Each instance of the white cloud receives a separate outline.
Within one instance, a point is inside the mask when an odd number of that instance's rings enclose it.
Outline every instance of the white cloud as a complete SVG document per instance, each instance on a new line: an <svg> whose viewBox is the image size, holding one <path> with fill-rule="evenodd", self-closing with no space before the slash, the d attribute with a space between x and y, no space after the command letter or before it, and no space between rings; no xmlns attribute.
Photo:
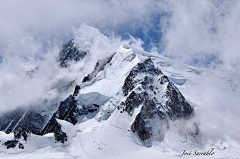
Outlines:
<svg viewBox="0 0 240 159"><path fill-rule="evenodd" d="M72 38L83 39L89 39L94 38L96 44L91 47L93 52L100 56L107 51L111 51L121 43L126 41L121 40L117 35L108 37L99 32L105 33L108 35L124 28L131 29L143 28L145 36L148 36L149 29L155 28L154 24L161 28L162 38L159 42L160 48L162 54L183 62L192 63L197 60L197 64L201 66L206 66L206 62L215 62L217 68L226 69L236 76L240 77L239 73L240 67L240 47L239 43L240 39L240 33L239 29L240 23L240 2L236 1L184 0L185 1L173 0L123 0L119 1L111 0L107 1L91 0L83 0L79 1L71 0L41 0L37 1L27 0L0 0L0 63L3 56L3 61L0 65L0 101L1 111L12 109L18 106L26 106L45 98L51 86L55 83L54 78L62 79L67 73L69 80L75 79L74 75L59 69L56 63L56 56L58 56L60 46ZM234 128L233 131L226 129L230 129L237 125L239 110L238 106L239 100L231 94L228 94L229 88L224 92L217 96L221 90L216 87L211 86L218 82L208 79L205 81L199 81L199 92L205 95L207 103L205 108L199 113L199 117L202 122L201 127L204 131L214 135L211 131L232 135L234 131L239 132L239 128ZM26 72L37 66L41 66L35 78L29 79L26 78ZM138 48L142 44L141 40L132 39L132 41ZM152 22L155 15L159 15L160 23L156 24ZM55 92L50 92L54 98L60 95ZM45 61L37 60L39 56L45 57ZM84 72L79 77L85 76ZM152 51L156 52L156 47ZM211 127L211 125L216 125L216 127ZM220 127L222 123L224 127ZM88 25L96 27L89 27Z"/></svg>
<svg viewBox="0 0 240 159"><path fill-rule="evenodd" d="M20 46L17 43L26 36L30 36L38 45L38 51L46 49L49 45L49 41L51 45L55 44L60 45L73 37L72 32L72 27L78 28L81 23L85 23L92 26L99 28L109 33L110 31L105 30L111 30L115 27L122 24L134 27L138 25L142 25L147 17L149 17L155 10L150 8L155 8L153 4L153 0L147 1L129 0L131 1L99 1L95 0L91 1L85 0L78 1L68 0L54 0L50 1L46 0L36 1L26 0L20 1L16 0L10 1L4 0L0 2L0 43L5 49L10 43L12 48L13 47L18 50ZM22 48L29 44L22 44Z"/></svg>
<svg viewBox="0 0 240 159"><path fill-rule="evenodd" d="M235 71L240 67L238 59L240 58L240 49L239 40L240 34L239 30L240 22L240 9L239 11L240 3L237 1L172 1L172 7L168 10L172 15L168 17L164 17L161 24L164 30L163 37L164 50L163 54L172 57L182 59L182 61L190 63L196 58L200 61L206 62L206 60L212 60L212 57L222 62L224 67L230 70Z"/></svg>
<svg viewBox="0 0 240 159"><path fill-rule="evenodd" d="M83 0L79 1L67 0L37 1L25 0L21 1L15 0L11 1L3 0L0 3L0 47L1 45L0 54L3 56L10 53L19 54L40 54L55 45L59 46L73 37L72 28L78 28L82 22L95 27L105 34L120 30L129 31L122 28L132 30L142 28L146 37L155 38L148 34L150 29L156 29L155 19L159 14L160 22L157 27L161 28L161 34L153 36L163 36L159 43L160 49L164 55L177 59L181 59L183 62L192 63L197 58L200 65L213 58L215 61L222 62L224 67L234 71L239 70L240 65L238 60L240 55L238 51L240 46L238 43L240 35L239 31L240 21L239 11L240 3L237 1L211 1L207 0L183 1L170 0L170 1L163 0L159 1L155 0L149 0L99 1L95 0L91 1Z"/></svg>

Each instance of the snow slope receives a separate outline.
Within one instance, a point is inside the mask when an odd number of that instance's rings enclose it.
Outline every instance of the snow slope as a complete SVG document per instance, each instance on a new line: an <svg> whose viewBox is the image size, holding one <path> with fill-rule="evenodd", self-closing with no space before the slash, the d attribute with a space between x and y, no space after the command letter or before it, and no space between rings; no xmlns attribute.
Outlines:
<svg viewBox="0 0 240 159"><path fill-rule="evenodd" d="M225 72L208 70L194 67L179 63L161 56L145 52L124 44L110 54L115 54L109 63L106 64L104 69L98 73L91 81L81 83L84 74L79 73L75 81L81 88L80 93L76 99L82 101L81 105L88 104L92 101L96 102L100 105L100 109L94 118L90 118L82 122L75 125L62 120L57 120L62 126L62 130L68 135L68 140L65 144L55 142L53 132L43 136L39 136L32 134L24 144L25 148L23 150L16 147L12 149L7 149L2 143L13 138L13 133L7 134L0 132L0 158L179 158L237 158L240 152L239 135L239 129L235 129L227 131L223 129L229 128L227 121L238 119L232 105L238 102L239 92L239 80ZM122 91L122 87L125 79L130 71L137 63L142 62L149 57L153 60L154 64L176 85L186 99L195 108L195 117L189 120L177 120L173 121L169 120L169 129L167 129L162 140L153 142L151 147L145 147L133 133L130 128L134 118L140 110L140 107L135 109L131 118L126 111L122 113L116 109L120 102L124 99ZM182 156L182 150L203 152L207 152L210 148L214 148L214 154L210 156L199 156L189 155ZM187 135L193 127L194 123L197 123L202 134L196 137ZM95 70L93 65L85 74L86 75ZM216 100L222 100L222 106L214 102ZM73 63L70 69L80 65L77 63ZM221 132L216 132L216 130L224 130ZM221 116L222 112L227 116ZM235 132L236 136L230 136ZM228 109L225 105L229 105Z"/></svg>

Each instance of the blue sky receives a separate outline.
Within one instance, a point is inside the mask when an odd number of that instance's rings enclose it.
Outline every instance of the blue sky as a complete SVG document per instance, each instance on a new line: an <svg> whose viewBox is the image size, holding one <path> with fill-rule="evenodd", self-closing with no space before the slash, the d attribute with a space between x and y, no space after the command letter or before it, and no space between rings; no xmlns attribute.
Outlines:
<svg viewBox="0 0 240 159"><path fill-rule="evenodd" d="M11 1L3 0L0 3L0 47L1 45L0 55L3 60L10 55L13 56L25 57L33 56L37 57L48 50L56 46L60 46L69 40L73 37L73 29L77 29L82 23L93 26L101 31L104 35L109 35L113 32L123 38L128 38L129 34L136 38L140 38L144 43L143 48L147 51L151 51L152 47L156 47L158 52L163 55L170 58L193 65L204 67L220 66L235 72L240 69L239 57L240 59L239 49L240 33L239 29L240 23L240 4L238 1L226 0L220 1L196 0L192 1L188 0L179 1L173 0L147 0L99 1L95 0L91 1L84 0L80 1L54 0L50 2L46 0L38 1L25 0L21 1L15 0Z"/></svg>
<svg viewBox="0 0 240 159"><path fill-rule="evenodd" d="M126 25L121 25L115 28L115 33L119 35L124 39L128 39L130 35L136 38L139 38L144 42L143 47L145 51L151 51L152 47L156 47L160 49L160 44L162 35L160 23L161 15L155 14L157 15L152 15L150 19L149 18L149 22L151 25L146 24L136 25L136 27L134 28L129 27Z"/></svg>

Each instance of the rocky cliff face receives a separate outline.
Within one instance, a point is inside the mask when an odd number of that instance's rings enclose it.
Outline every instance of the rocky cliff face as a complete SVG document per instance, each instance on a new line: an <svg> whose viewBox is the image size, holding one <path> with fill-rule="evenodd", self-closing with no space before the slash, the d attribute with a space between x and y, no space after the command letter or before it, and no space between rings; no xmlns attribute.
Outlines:
<svg viewBox="0 0 240 159"><path fill-rule="evenodd" d="M22 109L16 109L16 110L9 112L6 113L1 115L0 120L0 130L2 131L6 131L4 132L9 133L13 131L17 125L20 120L26 112L26 110Z"/></svg>
<svg viewBox="0 0 240 159"><path fill-rule="evenodd" d="M0 125L1 131L5 131L6 133L17 132L15 136L21 136L21 130L26 130L33 133L33 134L42 135L49 133L54 133L56 140L64 143L67 138L66 134L61 130L61 126L56 119L59 119L67 121L75 125L80 117L87 115L91 113L98 112L99 108L99 105L92 103L88 103L88 105L82 105L84 106L79 105L79 102L77 97L81 88L77 84L73 93L67 98L63 101L60 104L56 111L49 110L48 116L44 112L48 110L43 110L37 108L28 110L20 109L2 115L0 119L1 123ZM16 139L14 139L14 142L9 142L10 145L14 144Z"/></svg>
<svg viewBox="0 0 240 159"><path fill-rule="evenodd" d="M56 119L59 119L67 121L73 124L74 125L78 122L78 118L89 113L92 113L99 110L99 106L95 104L91 104L87 106L79 106L77 98L76 98L80 90L80 86L76 85L73 95L71 95L66 99L60 103L60 105L57 110L53 115L47 124L41 132L42 135L48 133L54 132L59 129L59 125Z"/></svg>
<svg viewBox="0 0 240 159"><path fill-rule="evenodd" d="M156 68L155 67L151 59L149 58L142 63L138 63L130 72L125 80L122 88L123 94L125 98L120 105L120 109L127 112L131 116L136 112L138 107L140 110L137 114L134 121L131 126L131 130L142 140L144 144L149 145L154 138L159 136L161 139L164 134L164 126L167 130L168 124L168 118L172 120L181 119L187 119L193 116L193 109L180 92L168 78L168 77L163 74L160 69Z"/></svg>
<svg viewBox="0 0 240 159"><path fill-rule="evenodd" d="M54 101L53 100L49 107L39 107L35 106L32 108L27 108L17 109L11 112L4 113L0 118L0 129L1 131L5 131L6 133L10 133L15 130L21 127L22 127L30 131L35 134L39 134L48 121L54 111L57 107L57 103Z"/></svg>
<svg viewBox="0 0 240 159"><path fill-rule="evenodd" d="M32 133L28 130L22 127L20 127L18 128L13 131L14 133L14 139L22 139L26 141L27 141L27 139L31 134Z"/></svg>
<svg viewBox="0 0 240 159"><path fill-rule="evenodd" d="M0 116L0 131L3 131L7 133L11 133L12 132L20 127L22 127L30 131L35 134L42 134L44 129L46 125L49 121L55 112L59 105L59 103L54 100L50 102L49 107L44 107L36 105L29 108L20 108L10 112L5 113ZM73 41L75 40L70 40L69 42L63 45L59 57L60 67L68 67L71 61L78 61L82 59L87 55L87 51L82 51L78 49L78 45ZM75 105L75 100L71 94L66 100L60 103L60 107L59 109L63 112L58 114L61 116L59 118L63 119L62 115L63 115L65 120L69 121L72 123L76 123L76 118L75 120L72 113L77 111L75 107L71 109L71 111L67 108L62 108L63 106L68 107ZM53 86L53 89L57 89L60 93L64 91L69 89L73 85L74 81L67 82L59 80L56 86ZM35 69L26 72L27 77L33 78L35 71L36 73L39 69L37 66ZM45 103L50 101L48 101L41 103L44 105L48 105ZM65 112L70 112L70 114L63 114ZM78 94L78 92L74 92L74 95ZM65 103L70 102L67 104Z"/></svg>

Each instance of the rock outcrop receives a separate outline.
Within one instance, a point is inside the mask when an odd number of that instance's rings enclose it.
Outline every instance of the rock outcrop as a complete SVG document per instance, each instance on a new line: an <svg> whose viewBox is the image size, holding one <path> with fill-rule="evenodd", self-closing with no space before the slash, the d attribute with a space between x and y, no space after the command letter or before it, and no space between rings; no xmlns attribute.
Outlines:
<svg viewBox="0 0 240 159"><path fill-rule="evenodd" d="M3 146L4 144L7 148L7 149L11 148L15 148L19 143L19 141L17 140L9 140L3 143ZM22 148L22 143L20 147Z"/></svg>
<svg viewBox="0 0 240 159"><path fill-rule="evenodd" d="M77 97L80 90L80 86L76 85L73 95L71 95L66 99L60 103L60 105L57 110L53 115L49 121L41 132L41 135L54 132L57 142L59 137L60 138L61 138L60 142L65 141L65 134L61 131L61 127L59 123L58 123L56 119L59 119L67 121L73 124L74 125L78 122L78 118L83 115L88 115L86 114L91 113L97 111L99 108L99 106L95 104L92 104L85 107L83 106L79 106L78 101L76 97ZM64 140L62 140L63 137Z"/></svg>
<svg viewBox="0 0 240 159"><path fill-rule="evenodd" d="M18 140L16 139L22 139L26 141L27 141L27 139L31 134L31 132L30 131L25 129L26 128L20 127L17 129L15 129L13 133L14 133L14 139Z"/></svg>
<svg viewBox="0 0 240 159"><path fill-rule="evenodd" d="M19 149L24 149L24 145L19 140L23 141L27 141L27 139L31 134L32 133L24 128L20 127L16 129L15 129L13 133L14 133L14 139L12 140L8 140L2 144L5 145L7 149L11 148L15 148L18 144Z"/></svg>
<svg viewBox="0 0 240 159"><path fill-rule="evenodd" d="M155 67L151 59L149 58L142 63L138 63L130 72L126 78L124 84L122 88L123 94L125 98L120 104L121 111L125 111L131 116L137 110L134 108L140 108L140 110L137 114L134 121L131 126L131 130L141 139L145 145L150 145L152 140L157 136L161 138L164 134L164 127L168 128L168 119L172 120L183 119L187 119L193 116L194 111L193 109L180 92L168 78L168 77L163 74L160 69L156 68Z"/></svg>

